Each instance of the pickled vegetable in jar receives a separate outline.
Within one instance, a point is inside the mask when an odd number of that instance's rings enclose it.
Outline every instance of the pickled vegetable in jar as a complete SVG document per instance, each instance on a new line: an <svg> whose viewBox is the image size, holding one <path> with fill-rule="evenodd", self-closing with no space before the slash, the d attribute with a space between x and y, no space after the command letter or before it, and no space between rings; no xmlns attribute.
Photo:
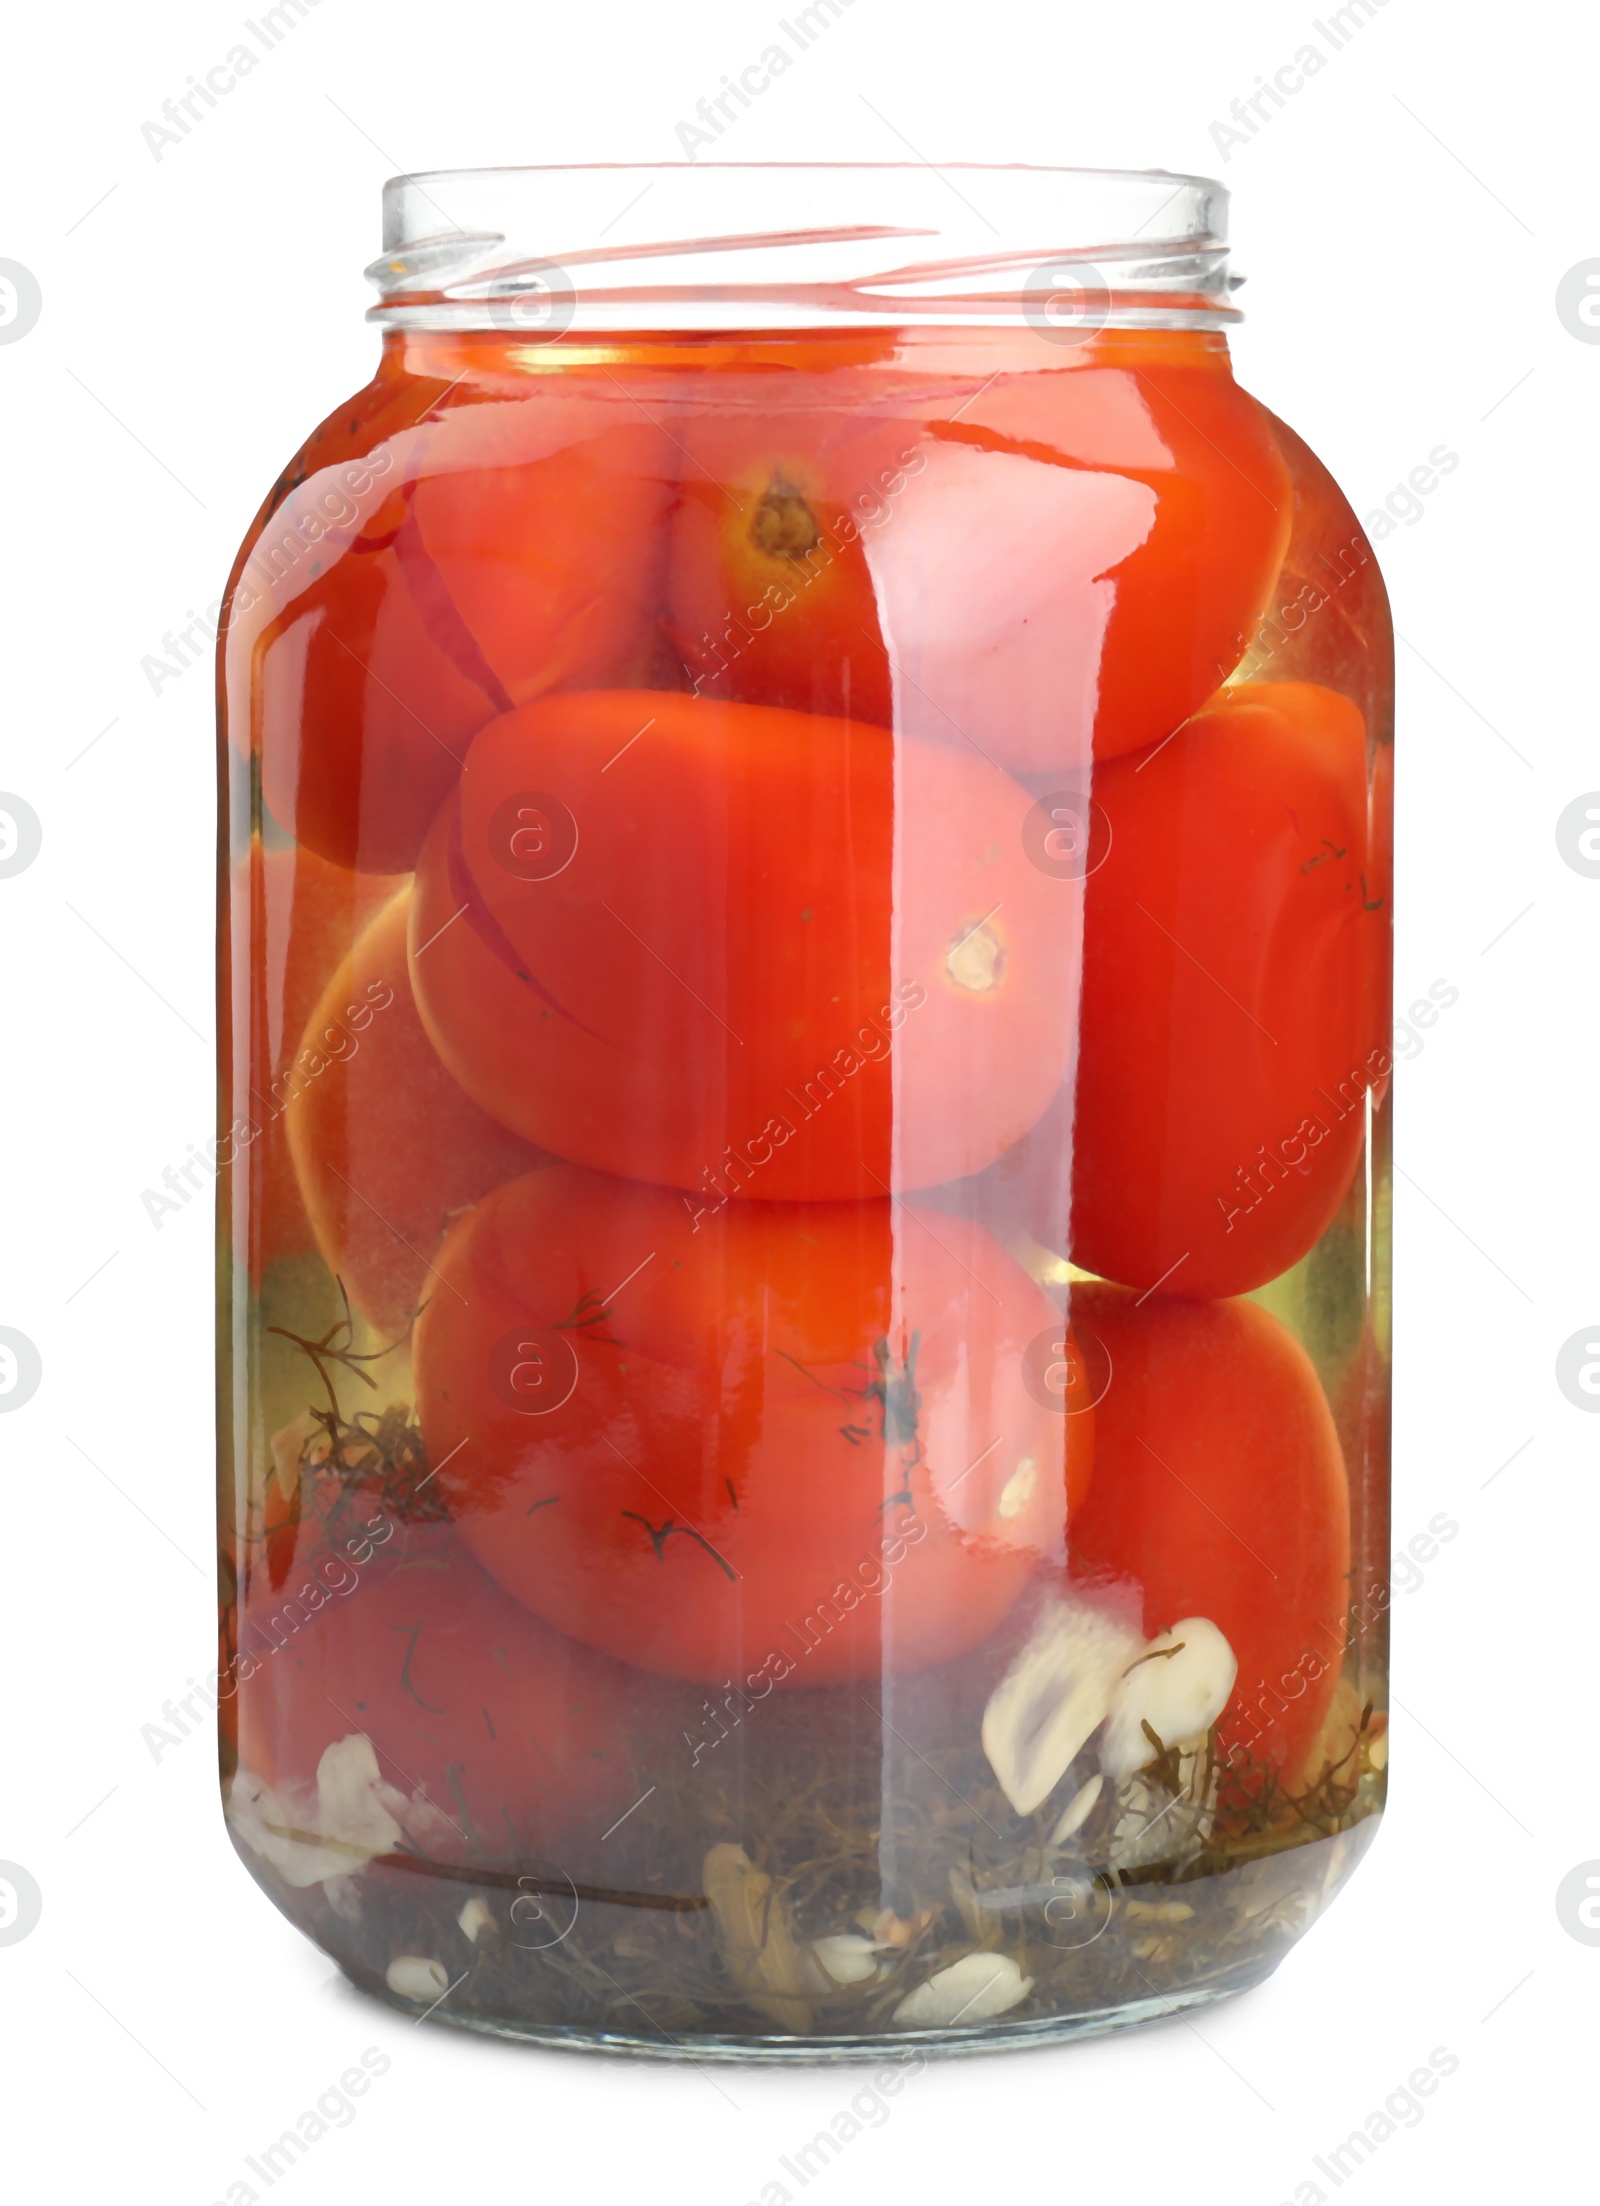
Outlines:
<svg viewBox="0 0 1600 2206"><path fill-rule="evenodd" d="M1233 381L1222 188L1165 174L971 170L971 214L923 168L458 171L386 187L376 377L312 434L270 493L235 563L222 630L221 1706L224 1806L240 1858L277 1905L359 1985L414 2014L494 2034L671 2056L811 2059L1060 2039L1182 2011L1259 1982L1334 1895L1374 1831L1384 1785L1392 728L1387 600L1357 519L1307 446Z"/></svg>

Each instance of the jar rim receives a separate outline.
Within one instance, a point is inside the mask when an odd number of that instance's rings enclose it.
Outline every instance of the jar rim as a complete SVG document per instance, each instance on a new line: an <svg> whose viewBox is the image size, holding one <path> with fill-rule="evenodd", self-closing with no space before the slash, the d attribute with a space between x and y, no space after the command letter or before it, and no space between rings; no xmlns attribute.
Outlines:
<svg viewBox="0 0 1600 2206"><path fill-rule="evenodd" d="M388 328L504 329L532 342L584 330L1033 324L1059 340L1081 342L1100 328L1224 328L1238 319L1227 262L1227 188L1212 179L1173 171L955 162L685 162L562 164L422 171L390 178L383 189L384 253L366 271L380 295L368 318Z"/></svg>

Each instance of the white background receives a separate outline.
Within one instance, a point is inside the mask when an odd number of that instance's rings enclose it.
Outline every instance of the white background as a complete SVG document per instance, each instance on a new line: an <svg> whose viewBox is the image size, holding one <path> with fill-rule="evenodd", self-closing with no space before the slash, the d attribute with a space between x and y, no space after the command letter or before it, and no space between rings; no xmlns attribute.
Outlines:
<svg viewBox="0 0 1600 2206"><path fill-rule="evenodd" d="M222 2201L257 2152L372 2044L393 2060L358 2112L281 2179L293 2202L475 2196L742 2205L857 2087L847 2073L677 2069L505 2048L409 2022L354 1995L250 1885L225 1844L206 1733L152 1760L140 1730L212 1663L210 1223L200 1199L155 1230L140 1195L211 1132L213 732L207 669L152 691L139 662L219 591L238 538L279 466L376 358L359 270L378 248L379 185L399 167L678 157L677 123L769 44L781 5L535 9L503 0L323 0L202 125L154 160L140 127L239 40L243 0L163 0L162 6L28 9L9 34L0 252L38 277L39 325L1 353L6 638L0 780L43 820L43 854L0 888L0 1030L7 1045L0 1318L39 1344L44 1383L0 1428L0 1854L38 1879L43 1920L0 1954L0 2159L27 2200ZM1210 126L1306 43L1312 6L857 1L724 137L723 157L1012 160L1200 169L1228 181L1249 320L1236 341L1240 377L1318 449L1365 515L1441 442L1461 463L1380 548L1400 630L1400 1006L1446 979L1460 994L1399 1074L1397 1541L1445 1511L1461 1529L1395 1606L1394 1807L1350 1891L1264 1988L1189 2022L1084 2046L930 2068L819 2178L829 2206L872 2197L1293 2200L1325 2154L1438 2046L1461 2066L1350 2181L1363 2201L1593 2195L1586 2154L1599 1955L1557 1921L1558 1881L1600 1850L1593 1707L1596 1424L1557 1389L1557 1350L1600 1317L1594 1165L1596 882L1562 861L1557 816L1600 780L1592 689L1599 350L1557 319L1557 282L1596 253L1592 33L1573 12L1390 0L1225 163Z"/></svg>

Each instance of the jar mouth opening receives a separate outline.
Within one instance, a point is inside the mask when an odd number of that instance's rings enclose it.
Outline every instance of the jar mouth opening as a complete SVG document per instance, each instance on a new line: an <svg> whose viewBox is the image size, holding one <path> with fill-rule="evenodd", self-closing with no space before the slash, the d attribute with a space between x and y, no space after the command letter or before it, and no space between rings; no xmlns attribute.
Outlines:
<svg viewBox="0 0 1600 2206"><path fill-rule="evenodd" d="M690 162L444 170L394 177L384 187L384 254L365 271L380 295L368 318L388 328L504 330L532 342L576 331L1029 324L1058 341L1081 343L1101 328L1224 329L1241 317L1229 301L1226 187L1206 178L1156 170L1103 170L922 162L863 164Z"/></svg>

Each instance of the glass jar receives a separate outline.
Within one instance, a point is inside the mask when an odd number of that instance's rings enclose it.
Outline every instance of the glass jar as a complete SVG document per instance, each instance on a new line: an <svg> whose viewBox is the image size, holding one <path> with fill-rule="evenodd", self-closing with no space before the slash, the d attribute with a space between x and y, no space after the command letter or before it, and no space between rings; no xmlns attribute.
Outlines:
<svg viewBox="0 0 1600 2206"><path fill-rule="evenodd" d="M1332 1896L1375 1828L1384 1772L1391 703L1386 596L1356 517L1307 447L1232 381L1223 190L1166 173L684 166L467 172L388 185L376 379L317 428L272 490L234 566L223 629L222 1720L226 1813L242 1859L279 1906L359 1984L415 2012L498 2034L665 2054L809 2057L1048 2040L1176 2012L1260 1981Z"/></svg>

